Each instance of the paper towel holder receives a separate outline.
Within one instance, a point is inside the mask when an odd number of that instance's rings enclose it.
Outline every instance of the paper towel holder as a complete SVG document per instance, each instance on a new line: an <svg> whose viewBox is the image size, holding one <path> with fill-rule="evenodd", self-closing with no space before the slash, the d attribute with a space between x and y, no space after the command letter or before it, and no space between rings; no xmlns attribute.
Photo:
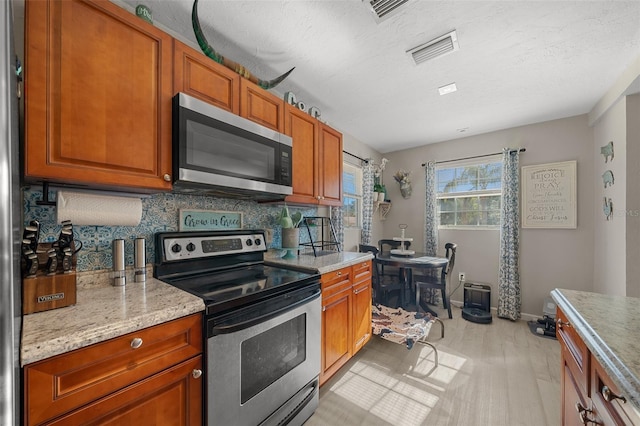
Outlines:
<svg viewBox="0 0 640 426"><path fill-rule="evenodd" d="M49 199L49 182L45 181L43 181L42 186L42 200L37 200L36 203L37 205L52 206L56 206L56 202Z"/></svg>

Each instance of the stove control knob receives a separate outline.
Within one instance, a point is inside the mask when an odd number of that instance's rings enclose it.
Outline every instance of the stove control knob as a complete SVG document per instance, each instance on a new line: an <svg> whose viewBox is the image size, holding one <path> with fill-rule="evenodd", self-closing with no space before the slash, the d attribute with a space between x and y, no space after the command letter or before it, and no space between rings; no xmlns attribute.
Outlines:
<svg viewBox="0 0 640 426"><path fill-rule="evenodd" d="M262 242L260 238L256 238L254 241L256 246L260 246Z"/></svg>
<svg viewBox="0 0 640 426"><path fill-rule="evenodd" d="M187 251L192 252L194 251L196 247L193 243L189 243L186 247Z"/></svg>
<svg viewBox="0 0 640 426"><path fill-rule="evenodd" d="M182 249L181 245L177 243L176 243L171 246L171 251L175 253L179 253Z"/></svg>
<svg viewBox="0 0 640 426"><path fill-rule="evenodd" d="M249 247L253 245L253 241L251 239L247 239L245 242L248 247L249 245Z"/></svg>

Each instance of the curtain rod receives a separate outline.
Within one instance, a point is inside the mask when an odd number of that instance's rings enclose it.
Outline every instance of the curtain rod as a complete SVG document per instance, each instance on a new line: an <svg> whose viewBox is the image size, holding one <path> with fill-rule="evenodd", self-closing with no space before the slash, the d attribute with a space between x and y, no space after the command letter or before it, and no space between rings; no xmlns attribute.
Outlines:
<svg viewBox="0 0 640 426"><path fill-rule="evenodd" d="M351 153L343 150L343 153L347 154L361 161L364 161L365 163L369 163L370 160L369 159L365 159Z"/></svg>
<svg viewBox="0 0 640 426"><path fill-rule="evenodd" d="M439 164L457 161L472 159L487 157L502 154L502 152L498 152L496 153L486 154L461 158L448 160L440 161L435 162L435 164ZM526 148L520 148L517 152L526 152ZM427 163L422 163L422 167L426 166ZM517 150L512 150L509 152L513 152Z"/></svg>

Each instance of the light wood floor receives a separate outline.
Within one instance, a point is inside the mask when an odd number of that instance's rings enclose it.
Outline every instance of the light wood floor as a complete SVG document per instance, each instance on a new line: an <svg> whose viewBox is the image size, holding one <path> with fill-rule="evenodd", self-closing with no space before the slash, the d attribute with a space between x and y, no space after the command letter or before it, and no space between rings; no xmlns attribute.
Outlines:
<svg viewBox="0 0 640 426"><path fill-rule="evenodd" d="M439 326L433 325L429 340L437 346L439 354L439 366L434 369L432 348L418 344L412 349L382 340L376 336L329 381L320 389L320 406L304 426L397 425L483 425L504 426L519 425L560 425L560 350L558 341L531 334L526 321L512 322L494 317L492 324L485 325L462 320L460 308L454 308L454 320L445 319L445 337L440 339Z"/></svg>

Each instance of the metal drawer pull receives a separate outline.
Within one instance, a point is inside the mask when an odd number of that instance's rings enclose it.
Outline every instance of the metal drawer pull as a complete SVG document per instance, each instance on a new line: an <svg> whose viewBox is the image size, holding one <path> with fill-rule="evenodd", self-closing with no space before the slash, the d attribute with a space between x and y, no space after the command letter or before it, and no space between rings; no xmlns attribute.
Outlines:
<svg viewBox="0 0 640 426"><path fill-rule="evenodd" d="M572 327L571 323L567 321L563 321L560 319L559 318L556 322L557 326L560 327L568 327L568 328Z"/></svg>
<svg viewBox="0 0 640 426"><path fill-rule="evenodd" d="M342 274L341 270L340 272L339 270L337 273L338 276L341 276Z"/></svg>
<svg viewBox="0 0 640 426"><path fill-rule="evenodd" d="M142 346L143 342L144 341L140 338L134 338L131 342L131 348L136 349L140 348Z"/></svg>
<svg viewBox="0 0 640 426"><path fill-rule="evenodd" d="M575 405L577 411L579 415L581 423L585 425L590 423L602 425L603 423L593 419L590 419L588 416L589 413L593 413L592 409L588 409L581 404L582 403L578 401Z"/></svg>
<svg viewBox="0 0 640 426"><path fill-rule="evenodd" d="M194 369L192 372L192 374L193 378L197 379L201 377L202 375L202 370L198 369Z"/></svg>
<svg viewBox="0 0 640 426"><path fill-rule="evenodd" d="M611 391L609 387L605 385L605 386L602 387L601 392L602 395L607 402L609 402L615 399L618 399L622 401L622 403L626 403L626 398L622 396L617 395Z"/></svg>

